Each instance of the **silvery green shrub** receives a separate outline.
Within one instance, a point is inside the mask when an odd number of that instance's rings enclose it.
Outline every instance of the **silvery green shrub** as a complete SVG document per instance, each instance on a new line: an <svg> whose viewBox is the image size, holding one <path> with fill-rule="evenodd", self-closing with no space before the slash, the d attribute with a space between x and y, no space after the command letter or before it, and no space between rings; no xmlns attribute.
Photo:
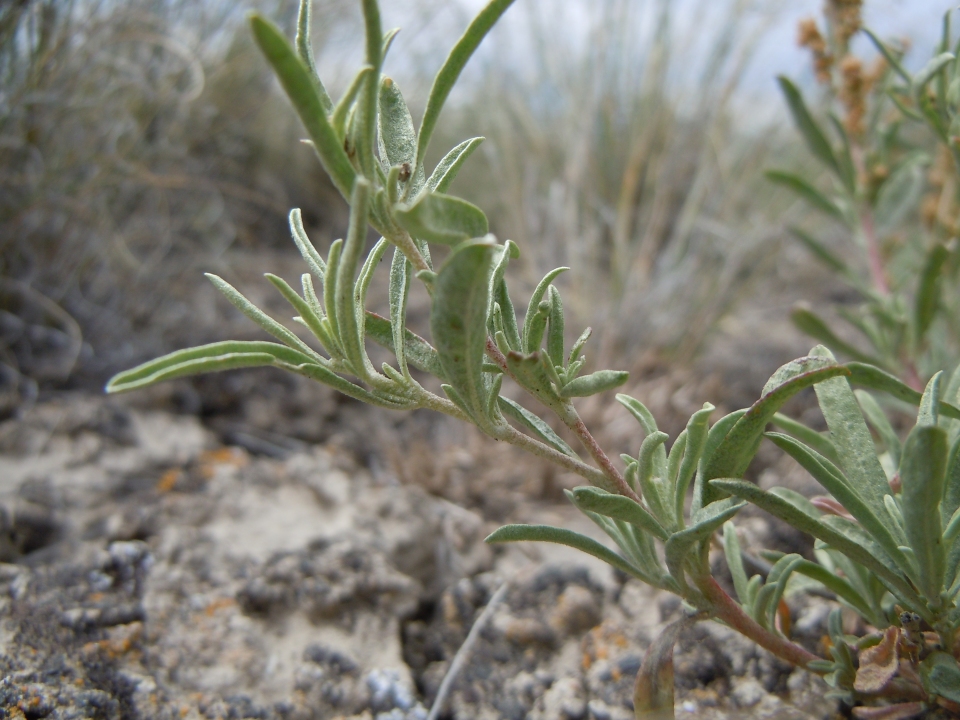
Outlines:
<svg viewBox="0 0 960 720"><path fill-rule="evenodd" d="M310 332L307 342L255 306L223 279L207 276L227 299L277 341L219 342L172 353L117 375L106 385L109 392L135 390L164 380L225 369L270 365L306 376L371 405L397 410L428 408L473 424L494 439L509 442L579 475L588 483L567 493L570 500L611 538L618 550L567 529L540 525L510 525L493 532L487 542L540 541L564 544L598 557L629 576L683 598L687 612L651 645L636 681L635 708L638 719L673 715L672 647L680 629L707 617L725 623L787 662L824 675L849 702L883 700L900 713L960 709L960 665L956 662L960 576L960 412L955 405L960 375L934 377L922 394L884 370L862 362L839 364L823 346L777 370L754 405L714 420L714 407L707 402L672 443L640 400L618 394L616 399L636 419L642 440L638 454L613 462L577 415L576 400L622 386L628 374L612 370L585 371L589 328L568 347L562 300L553 282L565 267L549 272L534 290L520 318L505 282L505 268L520 250L491 236L482 210L448 192L455 176L483 138L468 139L450 150L429 174L422 162L444 102L467 60L512 0L493 0L480 12L450 52L434 81L423 118L416 128L398 85L381 71L395 31L383 33L376 0L362 0L366 32L366 61L343 96L334 104L317 74L309 43L309 2L302 2L295 44L261 16L251 16L252 33L295 107L323 166L351 207L349 232L322 257L306 235L298 209L290 213L291 233L307 267L296 288L274 274L265 276L298 313L294 319ZM860 615L871 630L861 638L844 634L838 611L831 616L829 657L820 657L791 640L782 602L802 578ZM817 538L816 559L767 553L768 571L748 577L732 518L750 502ZM742 477L765 439L784 449L820 482L829 495L811 501L785 489L762 490ZM882 391L919 406L916 427L902 444L874 399L850 384ZM778 413L789 399L810 386L816 390L829 432L817 432ZM420 282L431 297L430 339L414 334L405 324L411 283ZM390 256L388 318L366 310L366 297L379 262ZM720 531L737 598L728 594L711 574L709 551ZM552 413L583 446L575 451L543 418ZM375 367L366 350L371 341L392 352L394 361ZM500 394L505 378L525 391L525 405ZM422 373L440 379L442 395L429 391L418 380ZM430 248L449 246L445 261L435 267ZM369 226L382 237L368 249L366 240ZM868 421L882 442L875 444Z"/></svg>

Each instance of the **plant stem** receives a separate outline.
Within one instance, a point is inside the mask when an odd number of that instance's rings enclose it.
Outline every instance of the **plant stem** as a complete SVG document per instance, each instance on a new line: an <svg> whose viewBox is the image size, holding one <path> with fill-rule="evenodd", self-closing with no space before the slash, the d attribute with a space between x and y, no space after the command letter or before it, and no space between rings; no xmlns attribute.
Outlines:
<svg viewBox="0 0 960 720"><path fill-rule="evenodd" d="M821 659L807 650L764 628L746 613L720 586L713 577L707 574L697 575L695 581L697 586L711 605L711 609L716 617L776 656L796 666L806 668L809 663Z"/></svg>
<svg viewBox="0 0 960 720"><path fill-rule="evenodd" d="M638 503L642 502L641 497L632 489L589 431L571 404L567 405L568 414L563 419L571 430L575 433L589 453L602 469L604 473L616 486L619 494L626 496Z"/></svg>
<svg viewBox="0 0 960 720"><path fill-rule="evenodd" d="M549 446L521 432L510 425L506 424L492 436L496 439L502 440L525 450L579 475L595 486L599 487L610 492L618 492L617 487L610 480L604 472L587 464L580 460L560 452Z"/></svg>
<svg viewBox="0 0 960 720"><path fill-rule="evenodd" d="M886 280L878 240L876 234L872 216L867 208L860 212L861 227L865 242L871 279L876 290L883 296L889 295L889 287Z"/></svg>

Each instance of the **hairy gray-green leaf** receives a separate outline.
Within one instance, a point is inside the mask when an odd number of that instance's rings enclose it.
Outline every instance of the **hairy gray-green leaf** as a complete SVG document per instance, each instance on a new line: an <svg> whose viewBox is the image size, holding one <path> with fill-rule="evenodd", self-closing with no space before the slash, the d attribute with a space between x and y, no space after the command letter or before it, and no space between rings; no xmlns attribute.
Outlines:
<svg viewBox="0 0 960 720"><path fill-rule="evenodd" d="M318 75L311 46L311 0L301 0L299 5L297 23L297 31L295 39L295 45L299 56L311 75L317 94L326 113L331 113L333 108L330 98Z"/></svg>
<svg viewBox="0 0 960 720"><path fill-rule="evenodd" d="M278 361L293 365L314 362L314 358L289 347L275 343L258 341L224 341L173 352L117 374L109 380L105 389L109 394L142 388L167 379L234 368L273 365Z"/></svg>
<svg viewBox="0 0 960 720"><path fill-rule="evenodd" d="M849 378L850 383L885 392L898 399L918 407L922 399L922 394L904 383L897 377L872 365L856 362L845 363L851 374ZM960 408L942 400L939 404L939 411L941 415L954 419L960 419Z"/></svg>
<svg viewBox="0 0 960 720"><path fill-rule="evenodd" d="M407 301L410 286L412 267L409 261L399 248L396 248L392 259L390 275L389 296L390 320L393 339L393 346L400 370L405 377L409 376L405 351L405 344L402 339L405 332Z"/></svg>
<svg viewBox="0 0 960 720"><path fill-rule="evenodd" d="M544 442L561 452L572 457L578 457L571 447L558 436L548 424L536 415L512 400L501 396L499 399L500 409L507 415L518 421Z"/></svg>
<svg viewBox="0 0 960 720"><path fill-rule="evenodd" d="M363 346L363 330L358 321L357 299L355 293L355 276L366 242L369 212L370 184L363 178L357 178L351 198L351 212L347 239L344 245L336 273L336 287L334 304L341 347L353 371L363 380L373 372Z"/></svg>
<svg viewBox="0 0 960 720"><path fill-rule="evenodd" d="M860 493L860 486L851 483L835 465L815 451L789 436L776 433L767 433L766 436L787 453L814 477L827 491L831 493L850 514L857 519L870 534L894 557L898 556L897 548L905 540L899 528L888 516L883 507L877 508L867 501ZM883 495L879 501L883 504Z"/></svg>
<svg viewBox="0 0 960 720"><path fill-rule="evenodd" d="M564 398L585 397L593 395L622 386L629 378L629 373L625 371L602 370L576 378L565 385L560 391L560 396Z"/></svg>
<svg viewBox="0 0 960 720"><path fill-rule="evenodd" d="M708 486L709 484L705 478L705 471L715 452L730 430L746 413L748 409L741 409L727 415L722 418L710 428L698 466L695 483L691 511L695 513L707 504L705 501L708 496L712 497L713 492Z"/></svg>
<svg viewBox="0 0 960 720"><path fill-rule="evenodd" d="M837 161L830 143L824 133L810 113L798 88L786 76L778 76L778 81L796 125L813 155L835 172L840 179L844 176Z"/></svg>
<svg viewBox="0 0 960 720"><path fill-rule="evenodd" d="M251 27L256 41L264 55L272 66L312 140L322 164L336 186L343 196L349 198L352 191L356 173L328 119L323 103L309 71L277 27L257 14L250 16Z"/></svg>
<svg viewBox="0 0 960 720"><path fill-rule="evenodd" d="M880 361L843 340L817 315L806 307L801 306L793 309L790 314L791 319L798 329L820 342L855 360L867 363L878 364Z"/></svg>
<svg viewBox="0 0 960 720"><path fill-rule="evenodd" d="M821 433L778 412L774 414L771 423L802 441L833 462L838 463L836 450L827 434Z"/></svg>
<svg viewBox="0 0 960 720"><path fill-rule="evenodd" d="M902 509L905 521L905 531L918 561L922 593L932 602L938 601L945 572L940 509L943 493L947 459L947 443L946 434L942 429L927 425L919 425L912 430L905 443L900 468L902 487Z"/></svg>
<svg viewBox="0 0 960 720"><path fill-rule="evenodd" d="M301 212L299 208L293 208L289 214L289 224L292 237L304 260L318 281L323 282L326 268L326 264L307 235L303 225Z"/></svg>
<svg viewBox="0 0 960 720"><path fill-rule="evenodd" d="M441 110L450 92L467 62L482 40L499 18L514 0L492 0L474 19L450 52L441 68L436 75L431 88L419 131L417 156L419 163L423 160Z"/></svg>
<svg viewBox="0 0 960 720"><path fill-rule="evenodd" d="M571 491L572 500L579 509L596 513L629 523L664 541L670 536L660 523L644 508L633 500L624 496L607 492L601 489L592 487L578 487Z"/></svg>
<svg viewBox="0 0 960 720"><path fill-rule="evenodd" d="M557 276L570 268L560 267L549 272L538 284L530 298L525 317L522 335L523 351L528 353L540 351L539 340L534 343L532 334L536 317L540 309L540 305L544 298L550 285Z"/></svg>
<svg viewBox="0 0 960 720"><path fill-rule="evenodd" d="M715 531L747 504L733 497L713 503L694 514L689 527L672 535L665 545L666 562L671 575L683 588L686 584L683 568L684 562L694 545L700 542L709 540Z"/></svg>
<svg viewBox="0 0 960 720"><path fill-rule="evenodd" d="M745 605L748 595L747 591L748 579L744 568L741 548L734 524L730 521L726 521L723 527L723 540L725 556L734 584L738 599L741 605Z"/></svg>
<svg viewBox="0 0 960 720"><path fill-rule="evenodd" d="M561 297L557 288L551 285L548 292L548 300L550 304L549 317L549 328L547 338L547 351L553 362L557 365L562 365L564 361L564 315Z"/></svg>
<svg viewBox="0 0 960 720"><path fill-rule="evenodd" d="M853 541L846 532L827 523L831 518L818 518L815 511L800 504L798 499L810 504L802 498L795 499L783 492L765 492L752 483L735 479L715 479L710 482L723 491L744 499L786 522L792 526L823 541L875 573L896 589L902 600L919 612L922 608L930 618L925 605L911 587L908 580L895 569L892 563L887 564L882 560L888 555L877 545L868 540L865 544L860 537Z"/></svg>
<svg viewBox="0 0 960 720"><path fill-rule="evenodd" d="M458 174L460 169L467 159L480 144L484 141L484 137L476 137L459 144L447 153L434 170L426 183L429 190L438 192L445 193Z"/></svg>
<svg viewBox="0 0 960 720"><path fill-rule="evenodd" d="M437 351L423 338L406 328L403 333L404 341L404 348L403 353L407 361L418 369L445 381L447 378L441 365ZM365 333L379 345L392 351L396 354L394 328L391 322L385 318L367 310L365 317Z"/></svg>
<svg viewBox="0 0 960 720"><path fill-rule="evenodd" d="M869 423L880 436L895 466L899 466L902 446L898 436L882 409L872 395L862 390L855 390L854 392L863 413Z"/></svg>
<svg viewBox="0 0 960 720"><path fill-rule="evenodd" d="M463 199L437 192L429 192L420 195L412 205L401 205L393 210L398 223L413 236L431 242L448 245L454 245L468 239L484 237L488 231L488 224L486 216L479 208Z"/></svg>
<svg viewBox="0 0 960 720"><path fill-rule="evenodd" d="M435 284L431 315L431 330L444 372L450 383L461 395L472 413L482 417L486 406L488 390L486 378L482 368L487 337L487 319L490 303L489 282L496 245L487 240L466 243L455 248L439 271Z"/></svg>
<svg viewBox="0 0 960 720"><path fill-rule="evenodd" d="M217 276L206 272L206 276L225 297L244 314L267 332L291 347L299 350L309 356L318 357L313 350L289 330L271 318L258 308L231 285Z"/></svg>
<svg viewBox="0 0 960 720"><path fill-rule="evenodd" d="M572 531L545 525L506 525L495 531L484 540L488 543L495 543L524 541L547 542L568 546L591 555L624 572L647 582L647 576L615 552L593 539Z"/></svg>
<svg viewBox="0 0 960 720"><path fill-rule="evenodd" d="M764 394L736 423L715 448L704 470L704 479L709 480L718 477L737 477L743 474L756 453L765 428L779 408L797 393L806 388L848 373L844 368L819 358L801 358L784 366L776 372L764 389ZM721 497L706 486L701 507Z"/></svg>
<svg viewBox="0 0 960 720"><path fill-rule="evenodd" d="M942 269L950 253L945 246L938 243L928 253L920 278L914 308L914 326L915 342L919 347L923 342L936 316L940 303L940 278Z"/></svg>
<svg viewBox="0 0 960 720"><path fill-rule="evenodd" d="M769 170L764 173L768 179L787 188L805 200L815 208L841 222L845 219L842 210L832 201L811 184L802 178L792 173L773 170Z"/></svg>

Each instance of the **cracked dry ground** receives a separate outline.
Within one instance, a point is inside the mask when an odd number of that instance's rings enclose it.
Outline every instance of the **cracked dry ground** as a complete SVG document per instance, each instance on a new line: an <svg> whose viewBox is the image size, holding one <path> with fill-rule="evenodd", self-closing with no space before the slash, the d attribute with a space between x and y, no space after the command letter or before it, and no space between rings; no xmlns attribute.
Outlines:
<svg viewBox="0 0 960 720"><path fill-rule="evenodd" d="M561 503L501 501L502 517L485 517L397 480L387 472L360 467L348 453L331 445L270 457L223 445L192 416L138 410L123 401L70 394L39 404L20 419L0 425L0 557L0 717L21 719L246 718L422 720L469 628L501 582L510 581L510 590L482 634L441 717L460 719L626 720L631 717L632 680L648 642L679 610L677 602L578 554L550 547L514 546L493 550L481 541L501 520L554 522L595 534L587 521ZM681 636L676 655L678 717L822 720L838 713L820 680L791 669L718 624L702 623ZM829 606L796 600L793 607L795 635L815 647ZM764 521L754 517L747 525L762 535Z"/></svg>

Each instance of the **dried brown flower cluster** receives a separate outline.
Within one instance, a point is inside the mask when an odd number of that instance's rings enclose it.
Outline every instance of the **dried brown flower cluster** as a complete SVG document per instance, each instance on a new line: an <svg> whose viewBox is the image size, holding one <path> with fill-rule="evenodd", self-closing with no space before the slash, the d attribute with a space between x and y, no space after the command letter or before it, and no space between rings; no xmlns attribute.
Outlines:
<svg viewBox="0 0 960 720"><path fill-rule="evenodd" d="M862 0L827 0L825 5L824 12L830 23L837 47L838 52L845 52L850 39L862 26L861 10L862 6Z"/></svg>
<svg viewBox="0 0 960 720"><path fill-rule="evenodd" d="M941 146L927 176L929 192L925 195L921 208L921 219L929 229L939 225L949 233L955 235L960 230L957 226L957 207L954 201L956 184L957 182L952 155L946 147Z"/></svg>
<svg viewBox="0 0 960 720"><path fill-rule="evenodd" d="M824 84L829 84L831 79L831 71L833 64L833 57L830 53L825 39L821 33L814 18L807 18L800 21L798 28L798 45L809 49L813 55L815 72L818 81Z"/></svg>

